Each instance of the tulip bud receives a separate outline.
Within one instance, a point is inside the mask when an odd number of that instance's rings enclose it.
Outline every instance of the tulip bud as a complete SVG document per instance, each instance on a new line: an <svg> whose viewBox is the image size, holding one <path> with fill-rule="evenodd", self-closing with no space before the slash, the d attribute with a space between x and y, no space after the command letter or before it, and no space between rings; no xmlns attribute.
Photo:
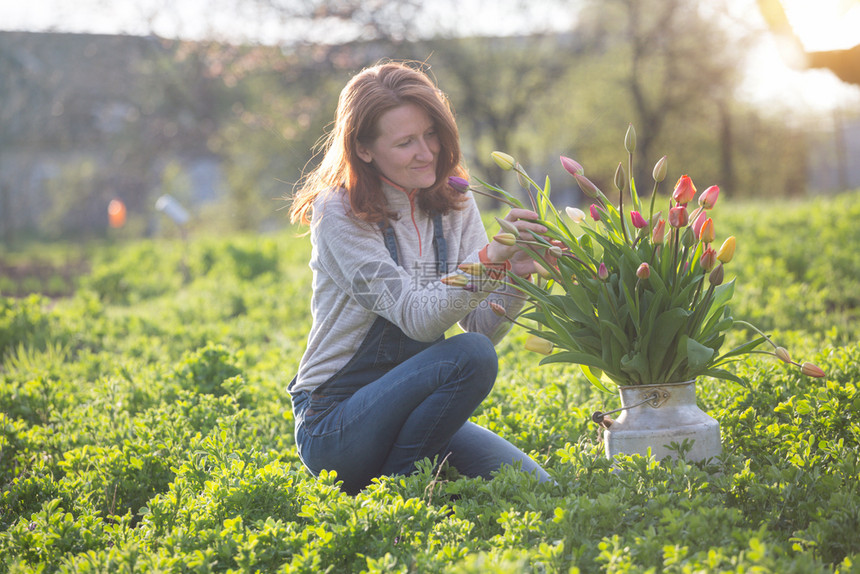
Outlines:
<svg viewBox="0 0 860 574"><path fill-rule="evenodd" d="M584 169L579 163L572 159L564 156L560 156L560 160L563 167L567 172L573 176L580 174L580 175L584 174Z"/></svg>
<svg viewBox="0 0 860 574"><path fill-rule="evenodd" d="M684 247L692 247L696 243L697 239L691 227L687 226L689 227L684 228L683 234L681 237L681 242Z"/></svg>
<svg viewBox="0 0 860 574"><path fill-rule="evenodd" d="M519 238L520 234L518 228L511 222L507 220L496 217L496 220L499 224L502 231L506 233L512 234L515 238Z"/></svg>
<svg viewBox="0 0 860 574"><path fill-rule="evenodd" d="M529 335L527 338L524 346L527 350L547 355L551 353L554 347L553 343L535 335Z"/></svg>
<svg viewBox="0 0 860 574"><path fill-rule="evenodd" d="M662 219L659 219L654 226L652 233L652 243L655 245L659 245L663 243L665 235L665 227L666 221Z"/></svg>
<svg viewBox="0 0 860 574"><path fill-rule="evenodd" d="M620 191L625 188L625 181L626 177L622 163L619 162L615 173L614 180L614 184L616 188Z"/></svg>
<svg viewBox="0 0 860 574"><path fill-rule="evenodd" d="M684 205L690 202L695 195L696 189L691 179L688 175L682 175L676 184L673 194L673 198L677 204Z"/></svg>
<svg viewBox="0 0 860 574"><path fill-rule="evenodd" d="M718 263L709 274L709 283L714 286L718 286L723 283L724 277L724 272L723 265L720 263Z"/></svg>
<svg viewBox="0 0 860 574"><path fill-rule="evenodd" d="M642 280L645 280L649 278L651 273L649 264L647 262L643 262L638 268L636 272L637 277Z"/></svg>
<svg viewBox="0 0 860 574"><path fill-rule="evenodd" d="M604 281L608 279L609 275L608 269L605 263L601 262L598 268L597 276L600 280Z"/></svg>
<svg viewBox="0 0 860 574"><path fill-rule="evenodd" d="M668 219L670 225L675 228L685 227L688 222L688 214L684 203L670 209Z"/></svg>
<svg viewBox="0 0 860 574"><path fill-rule="evenodd" d="M499 167L506 171L511 171L516 164L516 160L510 155L506 153L498 151L491 152L491 157Z"/></svg>
<svg viewBox="0 0 860 574"><path fill-rule="evenodd" d="M652 176L654 180L658 183L662 182L665 178L667 174L667 156L663 156L655 165L653 169Z"/></svg>
<svg viewBox="0 0 860 574"><path fill-rule="evenodd" d="M736 240L734 236L729 236L724 242L720 248L717 255L718 260L725 264L729 263L732 259L735 251Z"/></svg>
<svg viewBox="0 0 860 574"><path fill-rule="evenodd" d="M534 261L535 270L540 277L546 280L552 278L552 275L549 270L548 270L539 263Z"/></svg>
<svg viewBox="0 0 860 574"><path fill-rule="evenodd" d="M597 207L595 203L590 206L590 215L594 221L599 221L600 219L599 212Z"/></svg>
<svg viewBox="0 0 860 574"><path fill-rule="evenodd" d="M825 372L821 368L814 364L810 362L804 362L801 366L801 371L804 375L816 378L822 378L826 376Z"/></svg>
<svg viewBox="0 0 860 574"><path fill-rule="evenodd" d="M547 248L547 252L553 257L557 258L562 256L563 252L562 248L556 245L554 245Z"/></svg>
<svg viewBox="0 0 860 574"><path fill-rule="evenodd" d="M595 184L583 175L578 173L573 175L580 188L585 195L590 198L595 198L599 196L600 191Z"/></svg>
<svg viewBox="0 0 860 574"><path fill-rule="evenodd" d="M707 218L702 226L698 237L700 241L706 244L712 243L715 237L714 224L712 218Z"/></svg>
<svg viewBox="0 0 860 574"><path fill-rule="evenodd" d="M783 347L777 347L775 351L775 355L784 362L789 363L793 363L789 354L788 350Z"/></svg>
<svg viewBox="0 0 860 574"><path fill-rule="evenodd" d="M501 317L506 317L506 312L505 308L501 305L497 303L493 302L489 302L489 305L492 311L497 315Z"/></svg>
<svg viewBox="0 0 860 574"><path fill-rule="evenodd" d="M708 188L700 195L698 200L698 204L705 209L708 210L713 208L718 198L719 194L719 186L713 185Z"/></svg>
<svg viewBox="0 0 860 574"><path fill-rule="evenodd" d="M638 211L631 211L630 213L631 221L634 227L638 229L641 229L648 226L648 222L644 218Z"/></svg>
<svg viewBox="0 0 860 574"><path fill-rule="evenodd" d="M468 181L461 177L456 176L452 176L448 178L448 183L451 188L460 193L465 193L469 190L470 186Z"/></svg>
<svg viewBox="0 0 860 574"><path fill-rule="evenodd" d="M566 215L575 223L581 223L585 217L585 213L580 209L573 207L569 206L565 208Z"/></svg>
<svg viewBox="0 0 860 574"><path fill-rule="evenodd" d="M636 133L632 123L628 125L628 129L626 133L624 142L626 150L630 153L634 152L636 148Z"/></svg>
<svg viewBox="0 0 860 574"><path fill-rule="evenodd" d="M705 271L711 271L716 263L716 252L713 248L709 247L705 249L700 258L700 263L702 267Z"/></svg>
<svg viewBox="0 0 860 574"><path fill-rule="evenodd" d="M517 237L511 233L503 232L496 234L493 238L493 240L503 245L512 246L516 244Z"/></svg>
<svg viewBox="0 0 860 574"><path fill-rule="evenodd" d="M474 276L479 276L483 274L484 269L483 265L479 262L466 262L468 263L463 263L458 266L458 269L469 275Z"/></svg>
<svg viewBox="0 0 860 574"><path fill-rule="evenodd" d="M440 279L441 282L447 285L455 287L466 287L469 281L465 275L457 274L453 274L445 276Z"/></svg>
<svg viewBox="0 0 860 574"><path fill-rule="evenodd" d="M515 168L516 173L518 182L523 189L529 190L530 184L525 171L519 163L516 163Z"/></svg>

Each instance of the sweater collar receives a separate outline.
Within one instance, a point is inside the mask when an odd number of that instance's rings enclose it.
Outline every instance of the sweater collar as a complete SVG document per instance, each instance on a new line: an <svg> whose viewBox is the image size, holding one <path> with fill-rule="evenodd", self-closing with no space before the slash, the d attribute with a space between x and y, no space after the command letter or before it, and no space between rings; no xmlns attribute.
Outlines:
<svg viewBox="0 0 860 574"><path fill-rule="evenodd" d="M417 188L410 190L396 184L383 176L381 176L383 194L390 208L398 211L404 208L412 208L414 200L419 190Z"/></svg>

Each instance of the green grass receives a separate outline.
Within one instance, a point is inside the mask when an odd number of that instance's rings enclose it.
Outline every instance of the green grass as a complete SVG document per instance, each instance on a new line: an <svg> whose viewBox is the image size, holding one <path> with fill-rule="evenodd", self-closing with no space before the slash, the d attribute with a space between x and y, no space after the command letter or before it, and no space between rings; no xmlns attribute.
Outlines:
<svg viewBox="0 0 860 574"><path fill-rule="evenodd" d="M526 334L517 328L499 345L500 373L495 389L473 418L534 455L558 482L538 485L529 477L506 469L491 481L459 477L455 470L426 464L414 476L380 479L355 498L341 493L333 476L313 477L302 468L295 449L287 385L297 367L309 326L309 241L292 229L261 237L197 238L186 247L175 241L121 242L89 250L91 270L68 299L1 298L0 310L0 572L563 572L848 572L860 569L860 411L856 277L860 276L860 194L781 204L726 204L716 207L718 238L736 234L739 250L726 272L739 276L734 315L761 325L798 358L814 361L829 373L826 381L811 380L765 356L734 365L747 386L699 380L699 404L721 423L724 454L710 465L625 458L614 468L604 457L598 431L589 413L619 406L617 396L598 393L571 365L536 366L539 358L521 349Z"/></svg>

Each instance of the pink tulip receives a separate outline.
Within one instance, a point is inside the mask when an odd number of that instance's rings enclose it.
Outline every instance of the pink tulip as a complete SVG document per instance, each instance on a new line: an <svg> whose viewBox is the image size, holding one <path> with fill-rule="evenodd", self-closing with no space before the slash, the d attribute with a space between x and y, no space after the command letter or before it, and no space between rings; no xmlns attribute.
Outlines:
<svg viewBox="0 0 860 574"><path fill-rule="evenodd" d="M642 280L645 280L649 278L651 273L649 264L647 262L643 262L638 268L636 272L637 277Z"/></svg>
<svg viewBox="0 0 860 574"><path fill-rule="evenodd" d="M584 172L584 169L579 163L572 159L565 156L560 156L560 160L563 167L570 175L575 176L578 174L583 176Z"/></svg>
<svg viewBox="0 0 860 574"><path fill-rule="evenodd" d="M652 242L655 246L663 243L665 234L665 227L666 221L660 218L655 225L652 234Z"/></svg>
<svg viewBox="0 0 860 574"><path fill-rule="evenodd" d="M648 222L644 218L638 211L631 211L630 213L631 221L634 227L638 229L641 229L648 226Z"/></svg>
<svg viewBox="0 0 860 574"><path fill-rule="evenodd" d="M574 173L573 175L577 182L580 188L585 195L590 198L597 198L600 192L599 188L585 176L579 173Z"/></svg>
<svg viewBox="0 0 860 574"><path fill-rule="evenodd" d="M608 279L609 275L608 269L605 263L601 262L598 268L598 272L597 274L599 279L604 281Z"/></svg>
<svg viewBox="0 0 860 574"><path fill-rule="evenodd" d="M698 204L705 209L708 210L713 208L718 198L720 190L716 184L706 189L699 197Z"/></svg>
<svg viewBox="0 0 860 574"><path fill-rule="evenodd" d="M589 211L591 216L594 221L599 221L600 219L599 212L597 207L596 204L592 204Z"/></svg>
<svg viewBox="0 0 860 574"><path fill-rule="evenodd" d="M707 216L704 210L698 210L699 214L696 218L692 225L692 230L696 238L699 237L702 226L707 218Z"/></svg>

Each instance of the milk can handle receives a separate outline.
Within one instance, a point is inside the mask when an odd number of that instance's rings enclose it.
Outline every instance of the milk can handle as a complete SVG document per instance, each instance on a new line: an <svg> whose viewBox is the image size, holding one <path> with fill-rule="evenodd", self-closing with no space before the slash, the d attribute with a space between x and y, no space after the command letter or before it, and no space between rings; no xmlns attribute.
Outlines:
<svg viewBox="0 0 860 574"><path fill-rule="evenodd" d="M606 412L596 411L591 416L592 421L598 424L602 424L605 416L625 410L631 409L652 401L656 404L651 406L659 406L661 398L666 399L668 395L667 391L663 391L663 396L657 391L655 391L639 402L634 404Z"/></svg>

